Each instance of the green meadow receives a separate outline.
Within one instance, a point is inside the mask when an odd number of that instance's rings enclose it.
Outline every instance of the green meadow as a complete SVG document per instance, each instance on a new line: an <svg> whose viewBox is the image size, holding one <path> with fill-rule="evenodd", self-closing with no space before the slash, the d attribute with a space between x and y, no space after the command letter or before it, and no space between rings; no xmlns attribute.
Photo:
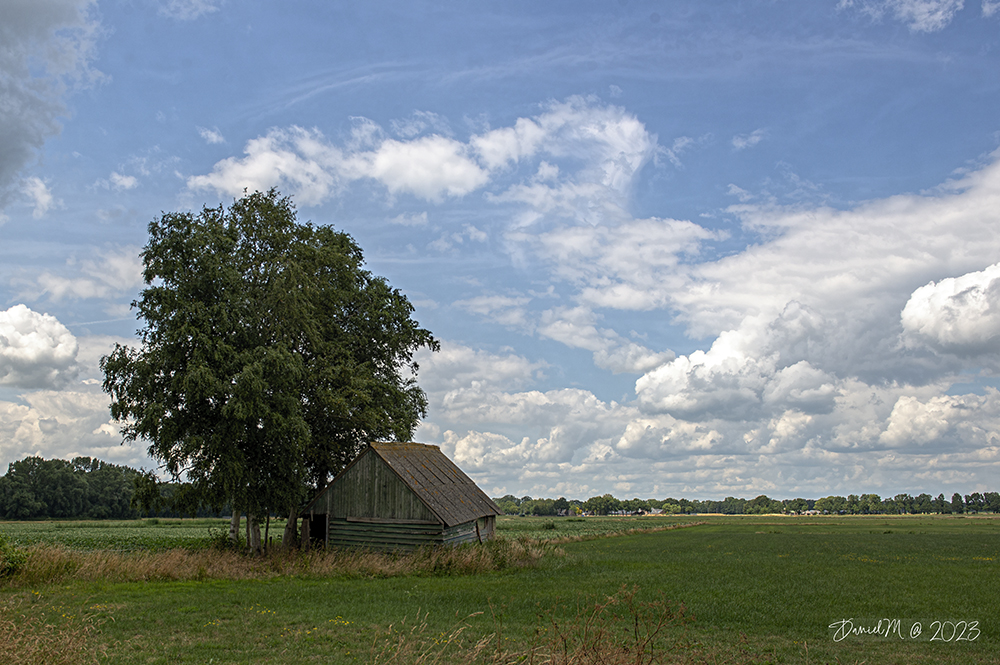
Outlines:
<svg viewBox="0 0 1000 665"><path fill-rule="evenodd" d="M34 631L40 640L66 640L67 648L108 663L250 663L470 662L481 640L478 662L575 662L546 658L589 635L624 645L613 662L736 663L1000 663L1000 520L992 517L695 517L687 518L501 518L500 537L547 538L554 544L537 565L461 575L427 572L394 575L286 574L239 580L213 579L116 583L108 581L77 582L71 579L35 587L9 582L0 591L0 606L8 635ZM155 539L158 532L184 528L186 520L137 528ZM635 631L653 631L663 623L643 654L636 647ZM17 539L36 526L0 523L0 530ZM683 528L608 536L626 529L661 527L670 524ZM888 629L876 635L879 618ZM840 621L841 635L829 627Z"/></svg>

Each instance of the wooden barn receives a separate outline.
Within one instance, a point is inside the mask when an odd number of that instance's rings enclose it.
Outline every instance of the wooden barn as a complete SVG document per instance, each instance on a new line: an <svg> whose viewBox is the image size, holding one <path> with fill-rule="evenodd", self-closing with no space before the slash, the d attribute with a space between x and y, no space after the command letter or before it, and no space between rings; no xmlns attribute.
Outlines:
<svg viewBox="0 0 1000 665"><path fill-rule="evenodd" d="M304 510L303 539L314 544L323 543L329 546L355 546L376 549L410 549L424 545L482 542L492 538L495 532L495 517L504 513L491 499L436 446L414 443L372 443L349 464Z"/></svg>

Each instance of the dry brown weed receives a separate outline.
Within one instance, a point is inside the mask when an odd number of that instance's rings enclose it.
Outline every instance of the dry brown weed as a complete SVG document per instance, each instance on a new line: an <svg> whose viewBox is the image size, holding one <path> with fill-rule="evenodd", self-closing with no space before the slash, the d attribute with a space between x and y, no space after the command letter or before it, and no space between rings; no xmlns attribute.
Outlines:
<svg viewBox="0 0 1000 665"><path fill-rule="evenodd" d="M562 550L554 545L525 539L515 540L499 540L475 546L422 548L410 553L389 553L355 549L334 549L305 552L294 550L278 550L264 556L252 556L224 550L192 550L179 549L157 552L78 551L61 546L35 546L27 550L27 562L19 572L4 581L5 586L22 587L57 583L67 580L118 582L216 579L258 579L287 575L386 577L405 575L475 574L508 568L534 566L546 555L562 555Z"/></svg>
<svg viewBox="0 0 1000 665"><path fill-rule="evenodd" d="M0 608L0 663L7 665L77 665L83 663L97 663L103 652L92 644L90 634L95 630L92 624L74 616L45 617L34 614L23 602L13 600Z"/></svg>

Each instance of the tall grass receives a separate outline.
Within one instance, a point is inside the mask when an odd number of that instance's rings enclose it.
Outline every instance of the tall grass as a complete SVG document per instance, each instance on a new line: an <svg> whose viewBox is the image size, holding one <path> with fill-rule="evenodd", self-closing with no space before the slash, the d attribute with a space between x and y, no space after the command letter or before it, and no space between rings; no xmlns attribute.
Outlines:
<svg viewBox="0 0 1000 665"><path fill-rule="evenodd" d="M0 663L7 665L78 665L82 663L97 663L104 652L103 647L97 646L92 638L94 625L71 615L53 616L38 615L23 607L24 599L15 599L0 607Z"/></svg>
<svg viewBox="0 0 1000 665"><path fill-rule="evenodd" d="M408 553L388 553L357 549L316 550L306 553L295 550L279 550L258 558L220 549L198 550L176 549L160 552L118 552L103 550L80 551L57 545L38 545L26 548L26 563L3 582L3 586L19 588L64 582L69 579L88 582L122 582L224 579L230 580L259 579L288 575L319 576L386 577L405 575L466 575L535 565L546 555L561 555L563 551L554 545L523 538L516 540L495 539L486 543L456 547L427 547Z"/></svg>

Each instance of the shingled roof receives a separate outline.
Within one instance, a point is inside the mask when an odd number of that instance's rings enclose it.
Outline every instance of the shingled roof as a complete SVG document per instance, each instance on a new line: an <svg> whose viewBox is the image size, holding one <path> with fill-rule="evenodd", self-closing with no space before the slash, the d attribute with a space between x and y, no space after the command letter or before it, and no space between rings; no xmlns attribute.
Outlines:
<svg viewBox="0 0 1000 665"><path fill-rule="evenodd" d="M372 443L369 448L383 460L438 518L448 527L469 522L488 515L502 515L503 511L463 472L435 445L412 443Z"/></svg>

